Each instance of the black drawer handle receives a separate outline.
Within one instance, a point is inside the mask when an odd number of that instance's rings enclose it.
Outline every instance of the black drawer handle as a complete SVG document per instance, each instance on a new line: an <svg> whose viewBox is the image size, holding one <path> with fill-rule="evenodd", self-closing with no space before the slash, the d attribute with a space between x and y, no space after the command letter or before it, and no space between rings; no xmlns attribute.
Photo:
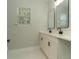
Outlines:
<svg viewBox="0 0 79 59"><path fill-rule="evenodd" d="M48 42L48 46L50 46L50 42Z"/></svg>
<svg viewBox="0 0 79 59"><path fill-rule="evenodd" d="M8 39L7 41L9 44L10 40L10 39Z"/></svg>
<svg viewBox="0 0 79 59"><path fill-rule="evenodd" d="M40 39L43 40L43 38Z"/></svg>

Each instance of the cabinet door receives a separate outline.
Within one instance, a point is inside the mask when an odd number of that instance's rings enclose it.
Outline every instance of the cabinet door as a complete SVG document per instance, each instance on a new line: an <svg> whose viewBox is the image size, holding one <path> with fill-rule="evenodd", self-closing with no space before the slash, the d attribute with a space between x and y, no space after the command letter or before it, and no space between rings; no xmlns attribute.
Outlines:
<svg viewBox="0 0 79 59"><path fill-rule="evenodd" d="M60 39L58 39L58 59L71 59L71 42Z"/></svg>
<svg viewBox="0 0 79 59"><path fill-rule="evenodd" d="M46 35L42 34L40 34L40 46L42 50L43 50L46 55L47 53L47 42Z"/></svg>
<svg viewBox="0 0 79 59"><path fill-rule="evenodd" d="M49 59L50 59L50 51L51 53L50 48L50 42L48 38L50 36L42 34L39 36L41 36L40 39L40 44L41 48L45 54L48 58Z"/></svg>
<svg viewBox="0 0 79 59"><path fill-rule="evenodd" d="M47 50L48 53L48 58L51 59L57 59L57 39L50 36L48 38L47 36L48 42L48 47L47 45L48 51Z"/></svg>

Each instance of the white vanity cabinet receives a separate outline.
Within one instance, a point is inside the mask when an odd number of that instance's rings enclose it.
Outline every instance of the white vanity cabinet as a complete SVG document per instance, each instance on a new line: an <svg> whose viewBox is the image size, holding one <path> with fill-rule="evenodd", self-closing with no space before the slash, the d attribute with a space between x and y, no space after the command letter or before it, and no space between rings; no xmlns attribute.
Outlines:
<svg viewBox="0 0 79 59"><path fill-rule="evenodd" d="M58 48L57 50L58 56L57 55L58 59L71 59L71 41L69 41L58 38Z"/></svg>
<svg viewBox="0 0 79 59"><path fill-rule="evenodd" d="M57 39L47 35L41 34L40 35L40 46L41 48L48 58L49 59L57 59Z"/></svg>
<svg viewBox="0 0 79 59"><path fill-rule="evenodd" d="M55 37L51 35L43 34L45 33L40 33L40 46L43 51L47 57L49 59L71 59L71 46L70 41L65 40Z"/></svg>

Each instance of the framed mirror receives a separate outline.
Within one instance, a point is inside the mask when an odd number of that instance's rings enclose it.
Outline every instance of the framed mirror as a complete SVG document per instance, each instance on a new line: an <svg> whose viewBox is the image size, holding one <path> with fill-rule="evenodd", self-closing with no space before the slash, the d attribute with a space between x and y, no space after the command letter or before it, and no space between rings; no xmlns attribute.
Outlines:
<svg viewBox="0 0 79 59"><path fill-rule="evenodd" d="M50 10L49 9L48 16L48 29L54 29L55 28L55 24L54 15L54 8Z"/></svg>
<svg viewBox="0 0 79 59"><path fill-rule="evenodd" d="M55 7L55 15L56 27L67 28L69 27L69 0L62 0L62 2L58 5Z"/></svg>
<svg viewBox="0 0 79 59"><path fill-rule="evenodd" d="M48 0L48 19L47 24L48 26L48 30L54 29L55 27L55 21L54 17L55 11L54 6L55 8L54 0Z"/></svg>

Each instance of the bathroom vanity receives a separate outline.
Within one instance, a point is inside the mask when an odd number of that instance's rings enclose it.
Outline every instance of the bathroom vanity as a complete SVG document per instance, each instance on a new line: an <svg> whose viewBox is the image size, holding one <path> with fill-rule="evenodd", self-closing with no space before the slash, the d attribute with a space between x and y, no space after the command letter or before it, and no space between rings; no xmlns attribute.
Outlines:
<svg viewBox="0 0 79 59"><path fill-rule="evenodd" d="M40 45L41 49L47 57L49 59L71 59L71 43L70 36L65 34L61 34L63 35L56 33L52 33L44 32L40 32Z"/></svg>
<svg viewBox="0 0 79 59"><path fill-rule="evenodd" d="M40 32L40 45L41 49L47 57L47 59L71 59L71 40L70 35L71 37L70 33L71 25L70 21L71 23L70 16L70 0L60 0L62 1L58 0L49 0L49 2L48 7L49 5L48 12L48 28L49 32L45 31ZM58 31L57 28L60 28L59 32L56 31ZM55 29L56 29L55 31L51 31ZM62 28L62 32L61 30ZM65 30L67 31L64 31Z"/></svg>

